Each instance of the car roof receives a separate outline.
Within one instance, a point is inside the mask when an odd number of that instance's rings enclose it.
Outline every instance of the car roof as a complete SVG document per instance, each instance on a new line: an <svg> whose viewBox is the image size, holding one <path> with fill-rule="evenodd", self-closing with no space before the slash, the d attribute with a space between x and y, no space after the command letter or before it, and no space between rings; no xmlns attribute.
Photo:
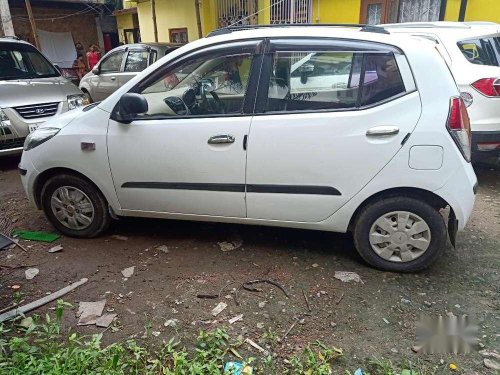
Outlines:
<svg viewBox="0 0 500 375"><path fill-rule="evenodd" d="M15 36L4 36L0 37L0 42L15 43L19 44L19 43L28 45L32 45L31 44Z"/></svg>
<svg viewBox="0 0 500 375"><path fill-rule="evenodd" d="M116 51L132 49L145 49L150 48L158 50L166 50L180 47L184 44L166 43L135 43L133 44L128 44L122 45L113 49L112 51Z"/></svg>
<svg viewBox="0 0 500 375"><path fill-rule="evenodd" d="M273 38L288 38L292 37L301 38L333 38L357 41L377 42L394 46L404 50L408 45L408 41L417 39L409 35L401 34L392 34L381 27L376 26L352 25L330 25L326 24L304 25L296 24L294 25L258 25L257 27L247 26L240 28L221 29L205 38L190 43L190 45L198 44L202 46L220 42L235 41L246 39Z"/></svg>
<svg viewBox="0 0 500 375"><path fill-rule="evenodd" d="M457 41L476 37L491 35L500 34L500 24L492 22L456 22L441 21L437 22L415 22L380 25L390 32L401 33L414 33L416 32L433 34L457 40Z"/></svg>

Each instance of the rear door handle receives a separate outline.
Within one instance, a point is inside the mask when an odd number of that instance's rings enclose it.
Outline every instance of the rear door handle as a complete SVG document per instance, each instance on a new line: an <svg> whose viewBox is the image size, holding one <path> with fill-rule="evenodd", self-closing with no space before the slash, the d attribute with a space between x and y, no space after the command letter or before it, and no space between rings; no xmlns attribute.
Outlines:
<svg viewBox="0 0 500 375"><path fill-rule="evenodd" d="M399 133L399 128L395 126L377 126L379 127L374 127L367 130L366 135L369 136L386 136L395 135Z"/></svg>
<svg viewBox="0 0 500 375"><path fill-rule="evenodd" d="M235 137L232 135L229 134L225 135L216 135L209 138L208 143L209 144L227 144L234 143L235 141Z"/></svg>
<svg viewBox="0 0 500 375"><path fill-rule="evenodd" d="M116 79L116 77L112 76L114 77L110 77L110 80L115 81Z"/></svg>

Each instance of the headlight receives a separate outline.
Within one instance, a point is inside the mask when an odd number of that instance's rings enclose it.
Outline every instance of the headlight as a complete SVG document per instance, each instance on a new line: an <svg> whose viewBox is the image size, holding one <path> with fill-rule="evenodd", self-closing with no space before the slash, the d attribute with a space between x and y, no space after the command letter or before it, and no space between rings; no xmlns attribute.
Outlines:
<svg viewBox="0 0 500 375"><path fill-rule="evenodd" d="M47 141L53 137L59 132L60 128L52 128L48 127L46 128L40 128L29 134L26 139L24 145L24 152L32 149Z"/></svg>
<svg viewBox="0 0 500 375"><path fill-rule="evenodd" d="M86 104L85 101L85 97L83 94L79 94L77 95L71 95L67 97L68 106L69 110L72 110L82 106Z"/></svg>

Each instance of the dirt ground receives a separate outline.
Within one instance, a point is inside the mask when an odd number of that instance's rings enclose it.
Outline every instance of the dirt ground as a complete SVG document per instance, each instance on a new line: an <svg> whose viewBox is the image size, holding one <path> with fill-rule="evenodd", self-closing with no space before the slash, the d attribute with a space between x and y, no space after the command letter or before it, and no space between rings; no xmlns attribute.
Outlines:
<svg viewBox="0 0 500 375"><path fill-rule="evenodd" d="M418 274L385 273L369 268L356 253L350 236L312 231L190 222L132 219L117 221L105 236L91 240L78 240L64 237L52 244L22 241L28 252L17 248L0 252L0 266L36 265L41 272L32 280L26 280L24 268L14 269L0 268L0 309L12 303L15 294L10 286L18 284L25 302L32 301L84 277L90 281L65 297L76 309L67 313L64 324L86 335L103 331L95 326L77 327L76 307L80 301L107 300L106 308L119 314L112 328L104 332L105 342L112 342L132 337L158 343L175 336L188 346L200 331L224 326L232 336L250 337L278 357L284 358L316 340L344 349L344 357L335 370L339 373L365 366L369 358L387 358L398 364L401 360L420 361L431 367L445 368L453 361L464 374L491 374L483 365L483 357L477 352L467 355L416 355L411 349L415 342L415 323L421 313L435 315L452 312L458 315L469 314L479 321L479 337L486 350L500 349L499 299L500 241L500 166L483 165L476 167L480 185L474 213L465 231L460 233L456 250L450 246L434 266ZM0 160L0 218L8 218L14 228L54 231L42 213L29 205L24 195L16 167L18 158ZM260 285L262 292L254 293L242 290L236 296L231 290L243 282L257 279L270 279L282 284L291 295L287 299L278 288ZM364 283L344 283L334 278L334 271L351 271L359 274ZM277 343L277 338L282 338L300 314L308 312L303 293L307 295L311 310L310 315L294 327L283 342ZM242 239L242 247L223 253L218 242ZM232 281L219 299L199 299L197 293L216 294ZM210 312L221 300L229 305L219 316L213 317ZM122 277L121 270L135 265L135 274L127 280ZM63 244L63 252L49 254L47 250L56 244ZM259 356L254 348L243 346L241 354ZM231 325L226 320L243 313L243 319ZM175 327L167 327L163 324L170 319L179 319ZM36 310L38 314L46 313L54 304ZM162 245L169 247L166 252L155 249Z"/></svg>

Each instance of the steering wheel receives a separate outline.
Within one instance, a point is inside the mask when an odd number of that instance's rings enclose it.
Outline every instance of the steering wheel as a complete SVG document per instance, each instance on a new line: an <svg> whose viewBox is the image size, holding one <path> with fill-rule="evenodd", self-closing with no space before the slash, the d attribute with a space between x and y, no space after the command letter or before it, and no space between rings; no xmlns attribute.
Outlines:
<svg viewBox="0 0 500 375"><path fill-rule="evenodd" d="M208 108L211 112L218 114L226 114L226 109L224 104L221 100L218 94L214 92L214 83L210 80L205 80L200 83L200 92L202 101ZM207 93L210 93L211 96L210 100L207 96Z"/></svg>
<svg viewBox="0 0 500 375"><path fill-rule="evenodd" d="M208 103L211 108L215 113L220 114L224 114L226 113L226 109L224 104L220 98L218 94L213 91L210 92L210 93L213 99L214 100L207 100ZM205 95L205 100L206 98L206 93Z"/></svg>

